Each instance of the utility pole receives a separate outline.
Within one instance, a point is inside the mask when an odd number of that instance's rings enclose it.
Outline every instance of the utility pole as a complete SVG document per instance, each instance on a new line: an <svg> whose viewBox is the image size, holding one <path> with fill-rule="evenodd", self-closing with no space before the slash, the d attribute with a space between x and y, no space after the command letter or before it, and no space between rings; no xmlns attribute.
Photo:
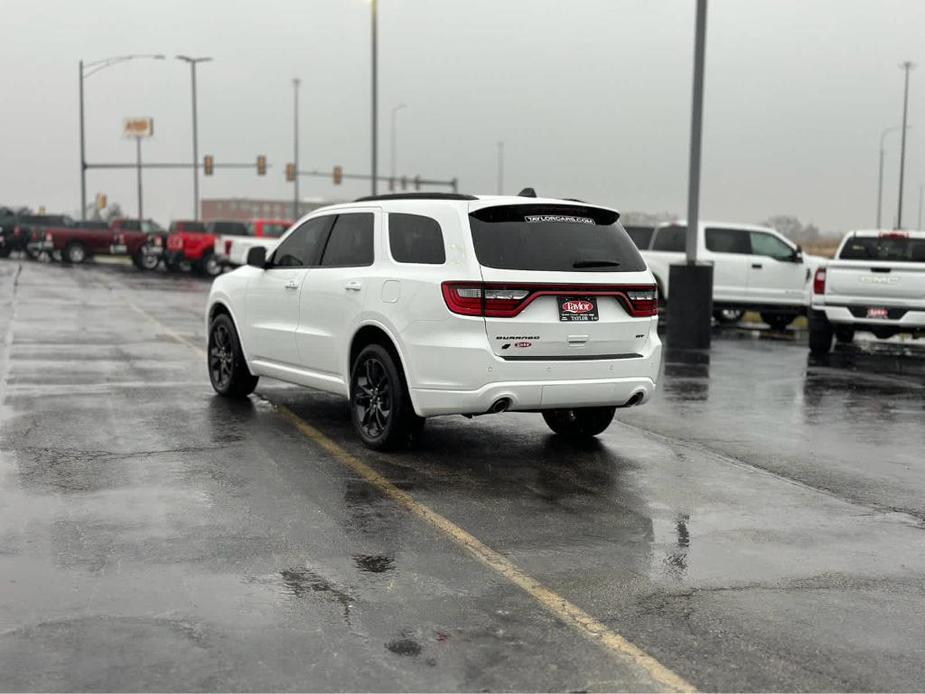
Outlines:
<svg viewBox="0 0 925 694"><path fill-rule="evenodd" d="M904 82L904 94L901 139L900 169L899 178L899 188L897 214L897 229L902 229L902 207L903 203L904 169L908 104L909 78L909 73L916 66L910 61L905 61L899 66L905 71Z"/></svg>
<svg viewBox="0 0 925 694"><path fill-rule="evenodd" d="M298 108L298 98L299 88L301 80L297 77L292 80L294 92L294 122L293 120L294 148L293 159L297 173L299 169L299 131ZM299 178L296 174L294 181L293 214L292 213L293 220L299 219Z"/></svg>
<svg viewBox="0 0 925 694"><path fill-rule="evenodd" d="M80 135L79 139L80 145L80 174L81 196L81 220L86 221L86 169L85 146L84 102L84 65L83 60L79 60L79 121Z"/></svg>
<svg viewBox="0 0 925 694"><path fill-rule="evenodd" d="M391 132L390 155L390 165L391 169L390 174L392 184L394 184L397 166L396 165L397 156L396 135L396 118L397 112L407 107L406 104L402 103L392 108L391 113Z"/></svg>
<svg viewBox="0 0 925 694"><path fill-rule="evenodd" d="M203 57L195 58L183 55L177 55L176 59L186 62L190 65L191 73L192 99L192 132L193 154L192 158L193 164L194 204L194 219L198 221L200 214L199 210L200 206L199 201L199 169L198 146L197 98L197 74L196 67L198 63L212 61L211 57Z"/></svg>
<svg viewBox="0 0 925 694"><path fill-rule="evenodd" d="M132 55L116 56L102 59L86 63L82 60L79 61L79 121L81 200L80 208L82 220L86 220L86 172L87 168L85 150L85 119L84 80L99 71L116 64L136 59L148 59L163 60L165 56L161 54L130 54Z"/></svg>
<svg viewBox="0 0 925 694"><path fill-rule="evenodd" d="M671 265L669 271L669 283L671 287L671 299L668 303L668 348L695 349L709 348L711 340L713 269L712 264L698 264L699 204L705 52L707 9L707 0L697 0L693 65L692 104L686 244L686 263Z"/></svg>
<svg viewBox="0 0 925 694"><path fill-rule="evenodd" d="M925 190L925 184L920 183L919 198L918 211L917 226L917 230L923 230L922 223L923 196L923 190Z"/></svg>
<svg viewBox="0 0 925 694"><path fill-rule="evenodd" d="M881 229L882 196L883 186L883 175L885 152L885 137L892 132L899 130L901 126L893 126L883 130L881 136L880 142L879 159L878 187L877 202L876 228ZM910 124L907 128L912 128Z"/></svg>
<svg viewBox="0 0 925 694"><path fill-rule="evenodd" d="M377 194L378 165L377 156L378 141L377 104L378 81L377 58L377 14L377 0L371 0L371 118L371 181L372 185L371 190L372 196Z"/></svg>
<svg viewBox="0 0 925 694"><path fill-rule="evenodd" d="M143 213L142 173L142 164L141 147L142 137L138 136L136 138L137 184L138 209L139 231L142 227Z"/></svg>
<svg viewBox="0 0 925 694"><path fill-rule="evenodd" d="M504 142L500 140L497 144L497 195L503 195L503 184L504 162Z"/></svg>

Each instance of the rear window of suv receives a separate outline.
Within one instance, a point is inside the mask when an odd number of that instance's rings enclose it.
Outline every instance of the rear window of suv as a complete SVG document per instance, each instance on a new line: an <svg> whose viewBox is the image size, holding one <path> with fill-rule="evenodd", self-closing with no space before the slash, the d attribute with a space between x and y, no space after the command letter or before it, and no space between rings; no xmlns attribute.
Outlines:
<svg viewBox="0 0 925 694"><path fill-rule="evenodd" d="M499 269L578 272L636 272L645 270L646 266L635 245L618 221L619 213L598 208L567 205L508 205L483 208L470 214L470 226L477 259L481 265Z"/></svg>
<svg viewBox="0 0 925 694"><path fill-rule="evenodd" d="M889 234L878 237L852 237L846 241L839 255L839 259L854 260L869 260L925 263L925 238L913 238L899 234Z"/></svg>

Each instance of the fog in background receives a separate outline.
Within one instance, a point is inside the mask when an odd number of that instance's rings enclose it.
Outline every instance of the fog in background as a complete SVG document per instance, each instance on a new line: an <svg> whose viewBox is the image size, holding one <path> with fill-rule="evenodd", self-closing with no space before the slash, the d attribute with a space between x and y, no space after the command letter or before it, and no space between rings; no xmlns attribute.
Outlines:
<svg viewBox="0 0 925 694"><path fill-rule="evenodd" d="M191 157L190 69L173 55L213 56L214 62L199 66L199 155L213 154L217 161L250 161L265 153L273 167L263 179L252 169L201 177L201 196L292 197L292 185L284 181L284 164L292 159L292 77L301 77L301 167L370 172L370 5L363 0L147 1L84 0L67 2L0 0L3 33L0 49L0 202L79 214L78 62L128 53L165 53L170 61L131 61L94 74L86 83L87 161L134 161L134 143L121 137L123 116L153 116L156 136L143 145L146 160L187 162ZM627 210L686 213L694 0L379 0L380 174L389 173L389 111L400 102L398 173L438 178L459 177L461 192L496 192L496 141L505 141L505 192L532 185L540 194L581 198ZM711 0L708 17L701 215L708 219L751 222L789 213L826 231L874 225L878 150L881 130L901 122L903 59L925 64L925 3L920 0ZM914 226L925 169L925 65L911 74L904 225ZM145 213L163 223L192 214L192 171L145 171ZM88 173L88 199L101 190L131 215L136 211L134 170ZM302 196L347 199L369 193L369 183L302 179ZM899 132L888 135L883 219L890 224L896 212Z"/></svg>

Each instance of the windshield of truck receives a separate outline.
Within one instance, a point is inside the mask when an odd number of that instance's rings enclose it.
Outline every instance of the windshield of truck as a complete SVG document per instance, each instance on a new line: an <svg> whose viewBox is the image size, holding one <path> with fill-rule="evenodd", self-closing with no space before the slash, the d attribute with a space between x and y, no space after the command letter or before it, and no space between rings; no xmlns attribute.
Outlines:
<svg viewBox="0 0 925 694"><path fill-rule="evenodd" d="M477 258L482 266L504 269L547 271L636 272L645 270L646 266L636 247L618 221L618 213L604 209L572 205L507 205L480 209L470 214L470 227Z"/></svg>
<svg viewBox="0 0 925 694"><path fill-rule="evenodd" d="M925 238L913 238L901 233L883 234L878 237L863 237L855 236L846 241L839 255L839 259L909 262L925 263Z"/></svg>

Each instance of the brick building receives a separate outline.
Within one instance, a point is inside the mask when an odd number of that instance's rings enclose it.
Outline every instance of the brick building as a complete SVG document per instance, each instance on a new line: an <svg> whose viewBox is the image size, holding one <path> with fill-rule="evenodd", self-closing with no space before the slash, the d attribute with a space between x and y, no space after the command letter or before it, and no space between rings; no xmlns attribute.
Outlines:
<svg viewBox="0 0 925 694"><path fill-rule="evenodd" d="M201 217L202 221L223 220L244 221L257 218L272 219L292 219L292 200L239 198L214 198L201 200ZM339 201L306 198L300 201L300 216L319 208Z"/></svg>

